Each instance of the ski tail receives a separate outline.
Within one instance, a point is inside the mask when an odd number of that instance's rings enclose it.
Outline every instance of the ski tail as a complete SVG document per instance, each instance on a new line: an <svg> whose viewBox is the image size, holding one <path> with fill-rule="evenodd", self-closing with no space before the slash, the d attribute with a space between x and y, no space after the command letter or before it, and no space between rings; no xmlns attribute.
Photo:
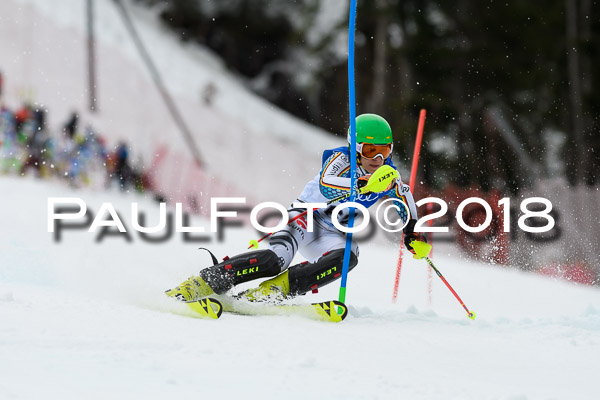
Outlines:
<svg viewBox="0 0 600 400"><path fill-rule="evenodd" d="M194 311L196 317L204 319L218 319L221 315L223 311L223 306L221 302L211 297L207 297L202 299L193 301L186 302L190 309Z"/></svg>

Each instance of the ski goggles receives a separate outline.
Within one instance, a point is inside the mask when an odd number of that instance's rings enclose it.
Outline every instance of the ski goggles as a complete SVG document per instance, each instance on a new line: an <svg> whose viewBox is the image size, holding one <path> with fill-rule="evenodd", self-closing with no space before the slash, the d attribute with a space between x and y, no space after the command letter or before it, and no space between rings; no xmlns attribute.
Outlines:
<svg viewBox="0 0 600 400"><path fill-rule="evenodd" d="M392 151L393 147L393 143L378 145L380 144L362 143L357 143L356 148L359 154L368 159L374 159L380 156L385 160L389 157Z"/></svg>

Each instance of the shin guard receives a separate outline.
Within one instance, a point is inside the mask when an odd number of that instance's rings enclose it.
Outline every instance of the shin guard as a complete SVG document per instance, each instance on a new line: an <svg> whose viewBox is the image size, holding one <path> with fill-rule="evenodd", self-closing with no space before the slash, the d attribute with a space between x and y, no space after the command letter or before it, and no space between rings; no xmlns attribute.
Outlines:
<svg viewBox="0 0 600 400"><path fill-rule="evenodd" d="M300 295L312 290L315 291L319 288L328 284L341 277L344 255L344 249L337 249L330 252L326 253L315 262L311 263L306 262L289 267L289 289L291 295ZM351 252L349 267L349 272L357 265L358 259L355 254Z"/></svg>
<svg viewBox="0 0 600 400"><path fill-rule="evenodd" d="M277 256L272 250L261 250L241 254L225 260L213 266L200 271L199 275L212 289L217 294L223 294L238 284L250 281L258 278L262 278L274 276L281 272Z"/></svg>

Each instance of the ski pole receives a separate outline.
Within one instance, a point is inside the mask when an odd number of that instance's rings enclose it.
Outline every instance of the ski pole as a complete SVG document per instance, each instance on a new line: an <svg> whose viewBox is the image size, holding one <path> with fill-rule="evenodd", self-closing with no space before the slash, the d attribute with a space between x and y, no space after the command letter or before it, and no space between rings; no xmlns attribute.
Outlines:
<svg viewBox="0 0 600 400"><path fill-rule="evenodd" d="M426 261L440 278L454 295L461 305L466 311L467 313L467 317L473 320L475 319L476 315L473 311L469 311L469 310L456 292L451 286L432 262L428 257L423 257Z"/></svg>
<svg viewBox="0 0 600 400"><path fill-rule="evenodd" d="M248 249L257 248L259 243L270 236L276 232L270 232L265 235L259 239L258 240L254 240L254 239L250 241ZM348 194L345 194L330 200L325 204L330 205L338 201L343 200L349 197L350 197L350 193L346 193ZM307 214L308 210L306 210L288 221L286 225L288 225L305 215Z"/></svg>
<svg viewBox="0 0 600 400"><path fill-rule="evenodd" d="M456 292L443 276L433 263L429 258L428 255L431 249L431 245L427 243L413 240L410 244L415 252L414 258L419 259L425 259L426 261L448 288L466 311L467 313L467 317L473 320L475 319L476 315L473 311L469 311L469 310Z"/></svg>

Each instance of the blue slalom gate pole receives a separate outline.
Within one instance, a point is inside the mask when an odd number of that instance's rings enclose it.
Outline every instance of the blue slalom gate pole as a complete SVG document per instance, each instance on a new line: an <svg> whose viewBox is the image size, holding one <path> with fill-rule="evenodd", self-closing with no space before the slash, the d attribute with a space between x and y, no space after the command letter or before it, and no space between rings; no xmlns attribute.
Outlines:
<svg viewBox="0 0 600 400"><path fill-rule="evenodd" d="M355 88L354 65L354 53L355 31L356 16L357 0L351 0L349 18L348 56L348 75L349 97L350 131L350 151L351 167L350 171L351 187L349 202L354 202L356 195L355 182L356 184L356 166L357 162L356 155L356 125ZM352 243L352 233L348 232L346 236L346 240L339 296L339 301L345 302L346 294L347 279ZM349 217L348 228L352 229L354 225L355 210L353 206L349 208Z"/></svg>

